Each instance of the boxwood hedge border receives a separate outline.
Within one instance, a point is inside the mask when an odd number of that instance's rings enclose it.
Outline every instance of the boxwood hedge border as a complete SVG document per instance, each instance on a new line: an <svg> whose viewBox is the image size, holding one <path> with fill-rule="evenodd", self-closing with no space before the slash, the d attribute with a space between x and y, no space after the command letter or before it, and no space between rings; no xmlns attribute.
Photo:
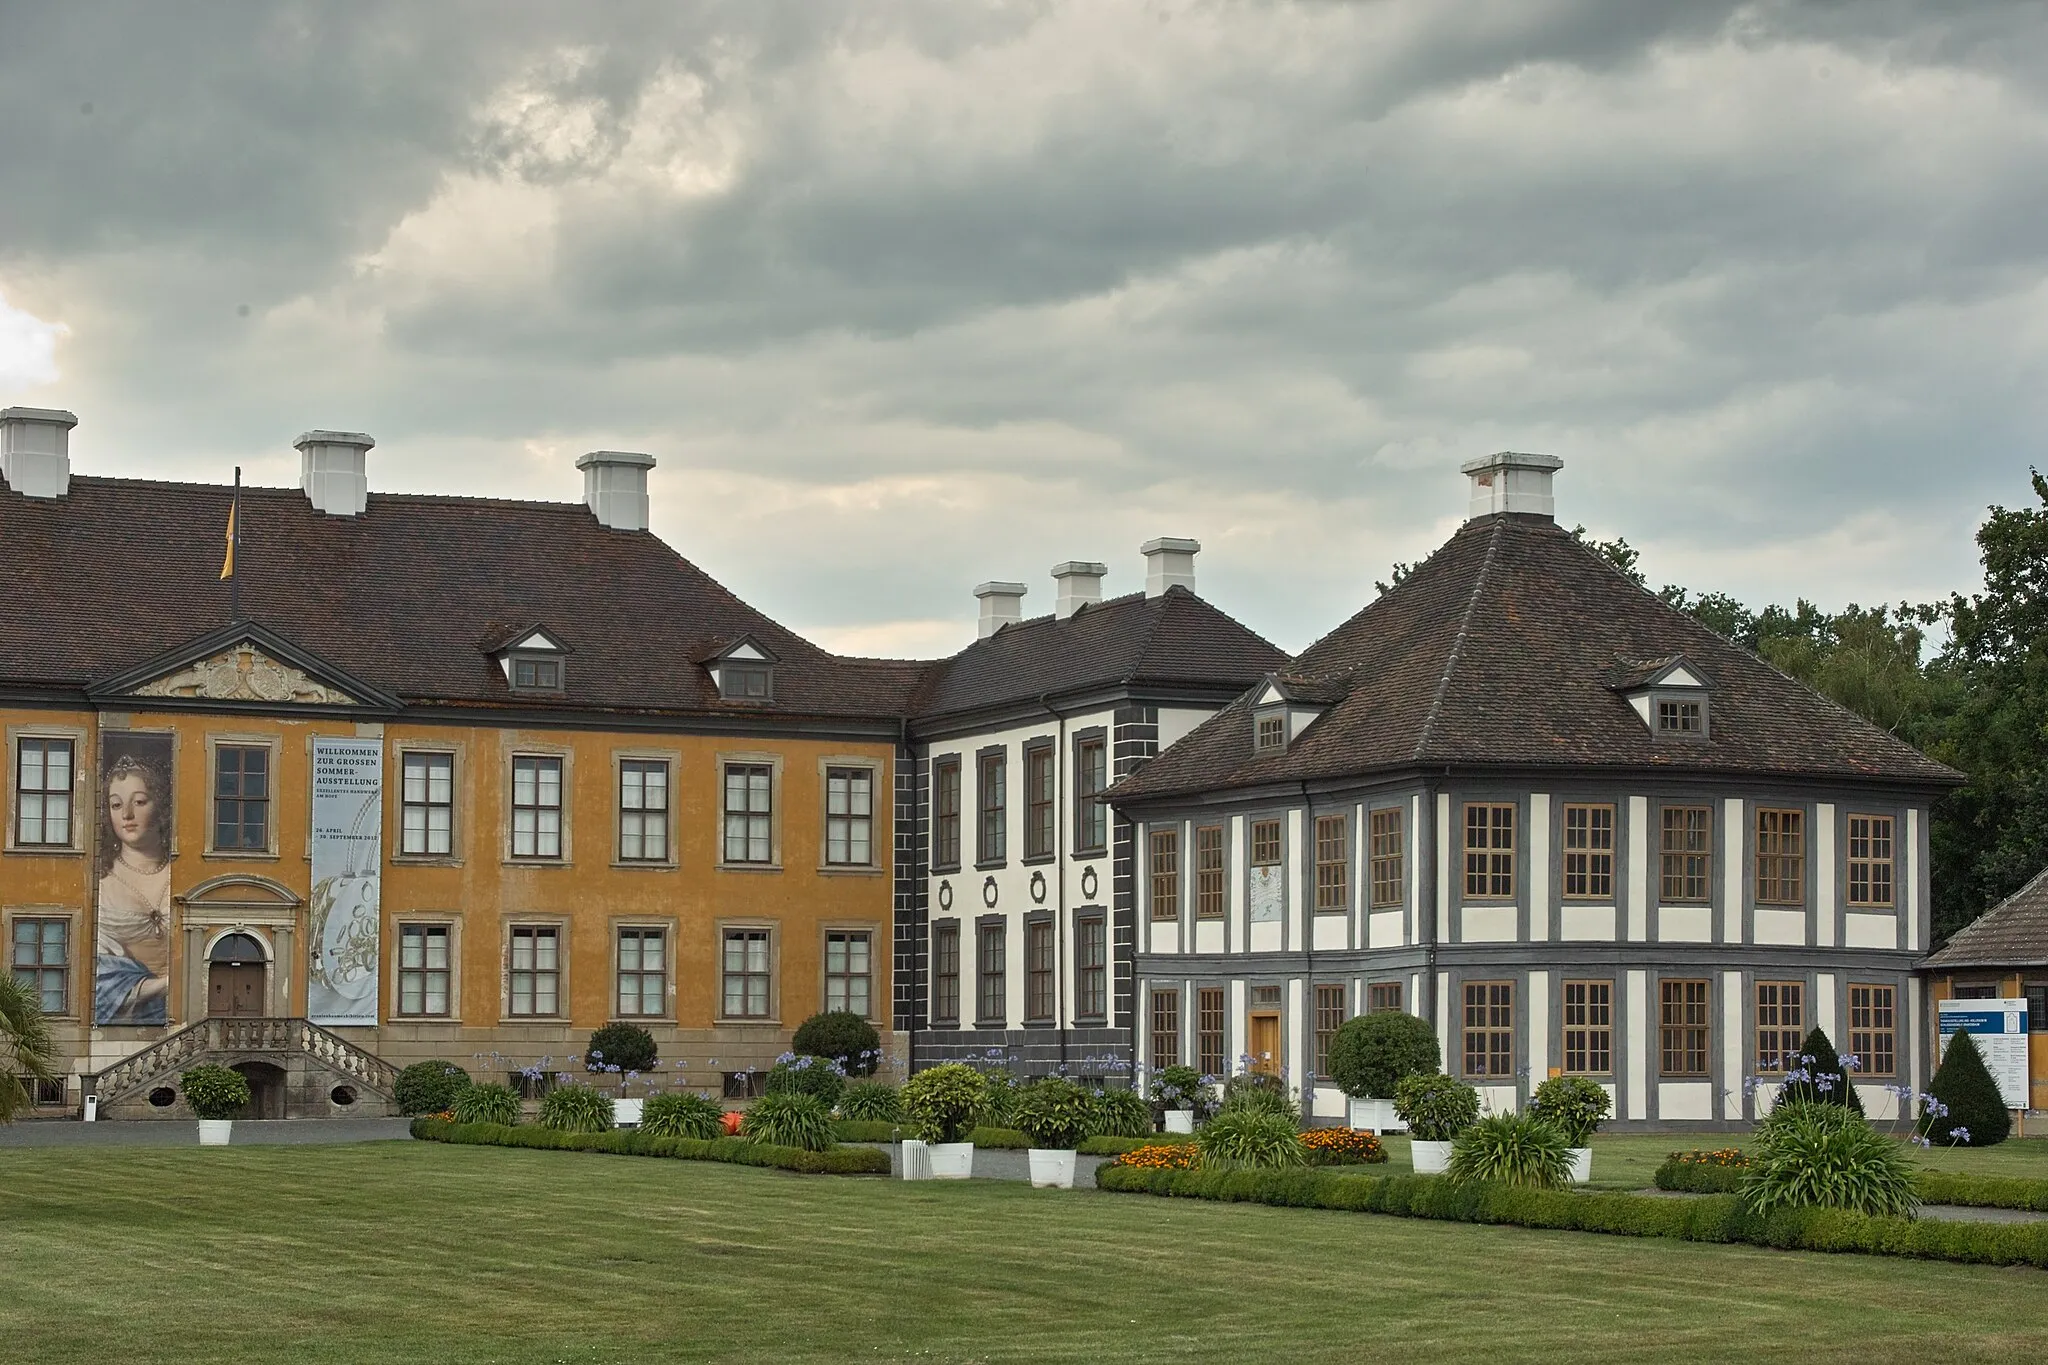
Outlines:
<svg viewBox="0 0 2048 1365"><path fill-rule="evenodd" d="M1923 1204L1991 1208L2048 1213L2048 1180L1923 1170L1915 1174L1914 1187ZM1668 1160L1659 1167L1652 1179L1659 1190L1698 1194L1732 1194L1740 1192L1745 1173L1742 1167L1717 1166Z"/></svg>
<svg viewBox="0 0 2048 1365"><path fill-rule="evenodd" d="M596 1133L570 1133L526 1125L460 1124L429 1117L415 1118L411 1130L415 1139L453 1144L593 1152L614 1155L698 1160L777 1169L804 1174L889 1175L892 1167L888 1153L871 1147L836 1147L820 1152L769 1145L731 1136L708 1140L657 1137L621 1130Z"/></svg>

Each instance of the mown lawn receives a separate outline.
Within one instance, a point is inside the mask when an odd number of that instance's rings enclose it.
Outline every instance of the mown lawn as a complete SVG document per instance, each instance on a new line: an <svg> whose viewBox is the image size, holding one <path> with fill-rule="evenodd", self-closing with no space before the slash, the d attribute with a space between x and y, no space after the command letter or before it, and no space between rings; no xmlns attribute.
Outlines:
<svg viewBox="0 0 2048 1365"><path fill-rule="evenodd" d="M9 1151L0 1171L0 1358L39 1362L445 1362L1181 1360L1286 1361L1541 1359L1687 1361L1764 1355L1807 1360L2039 1360L2048 1350L2048 1274L1858 1257L1833 1257L1082 1192L1056 1193L991 1182L909 1185L878 1179L810 1178L700 1163L406 1143L349 1146Z"/></svg>

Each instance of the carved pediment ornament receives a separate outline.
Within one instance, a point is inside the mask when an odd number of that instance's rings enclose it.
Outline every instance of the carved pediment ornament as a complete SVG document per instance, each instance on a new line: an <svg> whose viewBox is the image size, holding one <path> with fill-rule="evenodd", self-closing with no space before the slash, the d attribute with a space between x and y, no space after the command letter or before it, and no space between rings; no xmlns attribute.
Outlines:
<svg viewBox="0 0 2048 1365"><path fill-rule="evenodd" d="M350 706L357 700L269 656L246 641L226 651L135 688L132 695L232 701Z"/></svg>

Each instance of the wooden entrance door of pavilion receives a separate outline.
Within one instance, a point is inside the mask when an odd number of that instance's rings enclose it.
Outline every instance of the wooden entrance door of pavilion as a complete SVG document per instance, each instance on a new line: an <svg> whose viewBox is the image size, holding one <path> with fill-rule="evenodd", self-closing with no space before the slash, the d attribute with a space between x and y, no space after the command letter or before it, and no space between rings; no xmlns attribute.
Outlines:
<svg viewBox="0 0 2048 1365"><path fill-rule="evenodd" d="M266 1015L266 956L260 944L250 935L235 932L221 939L208 954L208 1016L216 1018L257 1018Z"/></svg>
<svg viewBox="0 0 2048 1365"><path fill-rule="evenodd" d="M1278 1076L1282 1067L1280 1035L1280 1015L1276 1012L1254 1012L1249 1015L1248 1048L1252 1070L1270 1075Z"/></svg>

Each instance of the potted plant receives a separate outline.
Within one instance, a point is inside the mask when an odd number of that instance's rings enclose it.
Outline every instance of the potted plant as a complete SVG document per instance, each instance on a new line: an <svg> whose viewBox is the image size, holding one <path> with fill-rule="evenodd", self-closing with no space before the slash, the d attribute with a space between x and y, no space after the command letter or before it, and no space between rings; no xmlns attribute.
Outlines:
<svg viewBox="0 0 2048 1365"><path fill-rule="evenodd" d="M1196 1119L1206 1104L1208 1088L1199 1072L1193 1067L1178 1065L1163 1068L1154 1080L1153 1097L1161 1105L1164 1131L1168 1133L1193 1134Z"/></svg>
<svg viewBox="0 0 2048 1365"><path fill-rule="evenodd" d="M1327 1072L1349 1098L1349 1127L1381 1133L1406 1130L1407 1125L1395 1111L1394 1099L1397 1085L1409 1075L1436 1073L1442 1054L1434 1031L1424 1019L1398 1011L1357 1016L1343 1023L1328 1046Z"/></svg>
<svg viewBox="0 0 2048 1365"><path fill-rule="evenodd" d="M953 1062L916 1073L901 1088L903 1115L912 1127L917 1141L928 1145L933 1179L966 1179L972 1175L973 1145L966 1139L980 1117L987 1098L987 1085L982 1075L972 1067Z"/></svg>
<svg viewBox="0 0 2048 1365"><path fill-rule="evenodd" d="M1612 1114L1612 1100L1605 1088L1583 1077L1575 1076L1557 1076L1546 1080L1535 1088L1529 1107L1532 1114L1548 1122L1563 1134L1570 1150L1570 1180L1578 1185L1590 1182L1592 1157L1589 1141L1601 1122Z"/></svg>
<svg viewBox="0 0 2048 1365"><path fill-rule="evenodd" d="M198 1119L199 1145L212 1146L229 1145L231 1140L232 1116L251 1102L251 1092L246 1079L241 1073L220 1065L206 1064L181 1073L181 1087L185 1101Z"/></svg>
<svg viewBox="0 0 2048 1365"><path fill-rule="evenodd" d="M637 1025L615 1022L593 1031L584 1054L584 1068L593 1075L617 1078L618 1090L614 1100L614 1123L619 1126L639 1126L645 1098L627 1098L627 1087L644 1072L653 1069L658 1061L658 1046L651 1033Z"/></svg>
<svg viewBox="0 0 2048 1365"><path fill-rule="evenodd" d="M1479 1099L1476 1089L1441 1073L1409 1075L1396 1085L1395 1108L1399 1117L1407 1123L1413 1136L1411 1155L1414 1170L1419 1174L1440 1174L1447 1170L1454 1141L1459 1134L1479 1119Z"/></svg>
<svg viewBox="0 0 2048 1365"><path fill-rule="evenodd" d="M1093 1114L1093 1100L1081 1086L1063 1077L1047 1076L1023 1088L1015 1107L1016 1122L1033 1144L1027 1151L1033 1187L1072 1189L1074 1178L1077 1146L1086 1133Z"/></svg>

